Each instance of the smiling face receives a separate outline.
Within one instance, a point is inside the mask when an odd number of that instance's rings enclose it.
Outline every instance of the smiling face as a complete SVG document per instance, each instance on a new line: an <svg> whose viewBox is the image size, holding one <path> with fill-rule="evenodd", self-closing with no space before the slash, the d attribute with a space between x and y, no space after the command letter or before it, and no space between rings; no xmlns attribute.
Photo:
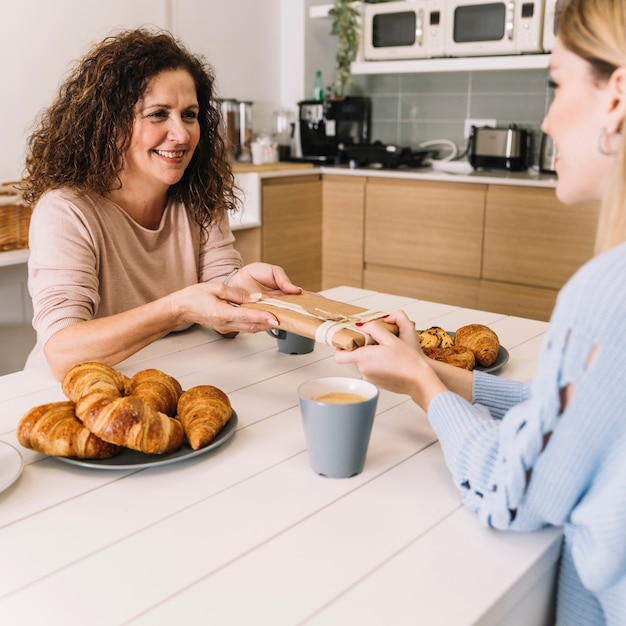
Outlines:
<svg viewBox="0 0 626 626"><path fill-rule="evenodd" d="M599 153L596 147L597 138L607 125L607 107L608 85L593 82L589 63L568 50L558 40L551 55L550 70L551 79L555 86L554 99L542 124L542 130L552 137L557 150L555 167L558 177L556 195L563 203L574 203L600 199L607 187L613 160Z"/></svg>
<svg viewBox="0 0 626 626"><path fill-rule="evenodd" d="M199 108L194 81L189 73L184 70L173 70L159 73L150 80L142 97L135 106L135 114L130 144L124 156L124 164L121 176L123 185L135 188L145 185L154 190L166 190L181 179L191 160L200 138L200 128L198 120Z"/></svg>

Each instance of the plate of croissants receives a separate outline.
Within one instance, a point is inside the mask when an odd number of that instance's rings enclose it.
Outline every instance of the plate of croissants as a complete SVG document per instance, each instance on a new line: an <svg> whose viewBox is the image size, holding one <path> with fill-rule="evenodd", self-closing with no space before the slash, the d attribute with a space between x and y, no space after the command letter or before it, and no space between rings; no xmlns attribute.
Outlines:
<svg viewBox="0 0 626 626"><path fill-rule="evenodd" d="M22 446L78 466L106 469L135 469L177 462L205 453L225 443L235 432L238 420L227 395L221 390L211 385L199 385L184 391L175 378L157 369L143 369L130 377L102 363L91 362L77 365L66 374L61 385L67 400L40 405L28 411L18 423L17 438Z"/></svg>
<svg viewBox="0 0 626 626"><path fill-rule="evenodd" d="M494 373L501 369L509 360L509 353L500 343L497 335L490 327L480 324L470 324L453 331L446 331L440 327L434 326L417 332L421 348L429 358L447 363L468 370L477 370Z"/></svg>

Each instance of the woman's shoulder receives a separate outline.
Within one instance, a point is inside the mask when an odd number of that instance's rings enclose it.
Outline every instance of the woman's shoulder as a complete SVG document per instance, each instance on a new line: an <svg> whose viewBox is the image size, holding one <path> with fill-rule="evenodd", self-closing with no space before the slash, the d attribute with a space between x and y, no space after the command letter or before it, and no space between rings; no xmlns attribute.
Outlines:
<svg viewBox="0 0 626 626"><path fill-rule="evenodd" d="M68 204L76 206L82 206L88 204L93 204L95 194L87 192L80 192L69 187L59 187L61 188L50 189L43 193L37 202L36 206L44 205L45 206Z"/></svg>
<svg viewBox="0 0 626 626"><path fill-rule="evenodd" d="M76 219L92 221L92 216L96 216L99 213L102 203L106 200L97 194L87 192L85 193L77 191L67 187L63 187L46 191L39 199L35 205L32 216L36 219L43 219L44 215L51 219L68 219L72 220Z"/></svg>

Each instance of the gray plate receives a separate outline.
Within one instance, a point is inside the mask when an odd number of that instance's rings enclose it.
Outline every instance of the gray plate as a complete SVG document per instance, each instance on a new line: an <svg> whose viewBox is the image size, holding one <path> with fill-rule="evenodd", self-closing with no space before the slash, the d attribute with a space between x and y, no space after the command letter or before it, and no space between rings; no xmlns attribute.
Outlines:
<svg viewBox="0 0 626 626"><path fill-rule="evenodd" d="M509 360L509 353L507 349L501 346L500 345L498 354L496 360L492 365L487 367L477 364L474 366L473 371L482 371L488 373L495 373L501 369ZM454 340L455 337L455 331L446 331Z"/></svg>
<svg viewBox="0 0 626 626"><path fill-rule="evenodd" d="M475 365L474 370L478 370L489 373L494 373L498 371L508 362L509 358L509 353L507 349L501 346L500 346L498 354L495 362L491 366L487 367L477 364Z"/></svg>
<svg viewBox="0 0 626 626"><path fill-rule="evenodd" d="M501 346L500 345L498 354L496 360L492 365L487 367L481 365L477 363L472 370L476 371L477 370L489 373L494 373L498 371L508 362L509 358L509 353L507 349ZM446 331L454 340L456 332Z"/></svg>
<svg viewBox="0 0 626 626"><path fill-rule="evenodd" d="M11 445L0 440L0 492L2 492L14 483L21 474L23 469L23 460L20 452Z"/></svg>
<svg viewBox="0 0 626 626"><path fill-rule="evenodd" d="M104 459L77 459L61 457L51 457L66 463L83 467L110 470L131 470L159 466L183 461L206 453L224 444L235 432L238 422L238 416L233 409L230 419L214 440L207 446L198 450L193 450L186 441L177 451L162 455L152 455L133 450L122 448L118 454L110 458Z"/></svg>

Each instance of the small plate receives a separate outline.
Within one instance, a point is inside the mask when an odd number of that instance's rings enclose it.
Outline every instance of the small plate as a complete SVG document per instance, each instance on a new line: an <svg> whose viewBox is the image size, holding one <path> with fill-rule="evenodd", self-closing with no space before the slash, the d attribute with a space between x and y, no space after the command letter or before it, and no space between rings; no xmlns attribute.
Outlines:
<svg viewBox="0 0 626 626"><path fill-rule="evenodd" d="M152 455L129 449L123 448L113 457L105 459L77 459L62 457L51 457L66 463L83 467L110 470L131 470L159 466L179 462L204 454L224 444L235 432L238 422L238 416L233 409L230 419L214 440L207 446L198 450L193 450L186 442L177 450L168 454L160 455Z"/></svg>
<svg viewBox="0 0 626 626"><path fill-rule="evenodd" d="M474 366L473 371L482 371L488 373L495 373L499 371L508 362L509 358L509 353L507 349L500 345L498 354L495 362L490 366L484 366L477 364ZM455 331L446 331L454 341L455 337Z"/></svg>
<svg viewBox="0 0 626 626"><path fill-rule="evenodd" d="M507 349L501 346L500 346L498 354L496 360L492 365L487 367L477 364L475 365L474 370L478 370L489 373L494 373L498 371L508 362L509 358L509 353Z"/></svg>
<svg viewBox="0 0 626 626"><path fill-rule="evenodd" d="M474 365L474 371L486 372L489 374L494 374L502 369L509 361L509 352L505 347L500 346L496 360L488 367L478 364ZM456 337L456 333L447 330L448 335L453 339Z"/></svg>
<svg viewBox="0 0 626 626"><path fill-rule="evenodd" d="M0 492L5 490L14 483L21 474L23 469L23 460L20 452L11 445L0 440Z"/></svg>
<svg viewBox="0 0 626 626"><path fill-rule="evenodd" d="M477 371L475 370L482 371L488 373L494 373L498 371L508 362L509 358L509 353L507 349L500 345L498 354L495 362L490 366L483 366L477 363L472 370ZM446 331L454 340L456 334L454 331Z"/></svg>

